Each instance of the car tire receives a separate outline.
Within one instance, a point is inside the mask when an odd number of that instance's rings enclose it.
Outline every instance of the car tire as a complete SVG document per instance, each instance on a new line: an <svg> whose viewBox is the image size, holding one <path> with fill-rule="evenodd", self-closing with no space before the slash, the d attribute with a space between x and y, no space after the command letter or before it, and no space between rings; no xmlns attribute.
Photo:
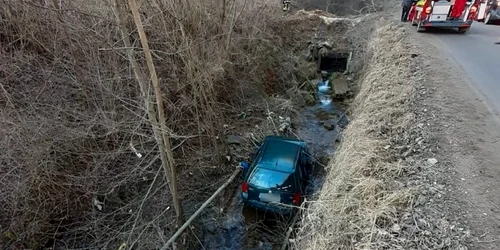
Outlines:
<svg viewBox="0 0 500 250"><path fill-rule="evenodd" d="M492 14L488 13L485 18L484 21L485 25L486 23L487 25L492 24L491 19L491 15Z"/></svg>

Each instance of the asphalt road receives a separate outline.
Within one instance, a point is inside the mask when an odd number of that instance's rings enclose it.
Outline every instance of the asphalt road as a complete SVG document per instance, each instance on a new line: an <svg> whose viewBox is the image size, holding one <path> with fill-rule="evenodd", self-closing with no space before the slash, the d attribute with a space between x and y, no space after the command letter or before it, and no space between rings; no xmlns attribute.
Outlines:
<svg viewBox="0 0 500 250"><path fill-rule="evenodd" d="M495 45L495 42L500 42L500 25L486 25L483 23L474 23L469 31L465 34L458 34L454 32L432 32L432 34L426 34L426 36L432 36L437 42L441 43L441 47L446 50L453 60L463 68L470 81L478 92L484 97L486 102L495 113L500 112L500 45Z"/></svg>

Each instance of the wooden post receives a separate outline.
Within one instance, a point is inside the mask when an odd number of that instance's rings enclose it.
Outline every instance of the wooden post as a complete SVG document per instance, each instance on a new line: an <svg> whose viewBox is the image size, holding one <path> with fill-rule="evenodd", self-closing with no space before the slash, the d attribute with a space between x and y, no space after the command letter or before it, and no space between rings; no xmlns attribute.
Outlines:
<svg viewBox="0 0 500 250"><path fill-rule="evenodd" d="M162 136L162 131L160 130L160 126L157 121L153 105L151 105L150 94L147 82L141 69L134 56L132 47L129 36L129 32L126 23L124 10L120 7L119 0L115 0L113 8L119 27L123 42L125 46L128 59L137 81L138 81L143 99L145 108L147 112L148 119L152 127L155 140L159 148L162 164L172 196L174 204L179 203L177 196L173 196L178 193L172 191L172 173L169 168L169 167L173 160L168 160L171 156L171 150L167 150L165 147L165 143ZM183 215L181 210L174 206L177 215ZM182 224L182 216L180 216L179 224ZM170 155L168 155L166 151L170 151Z"/></svg>
<svg viewBox="0 0 500 250"><path fill-rule="evenodd" d="M163 101L158 79L152 56L149 46L147 37L145 33L139 11L135 0L129 0L129 5L134 18L135 25L136 25L144 52L155 94L158 118L158 122L161 129L160 131L163 141L163 149L166 155L166 162L164 162L164 168L167 179L169 176L170 188L174 207L176 214L178 225L183 224L183 215L182 210L178 196L177 185L177 173L171 147L170 138L167 134L168 132L166 125L166 120L164 116L164 112Z"/></svg>

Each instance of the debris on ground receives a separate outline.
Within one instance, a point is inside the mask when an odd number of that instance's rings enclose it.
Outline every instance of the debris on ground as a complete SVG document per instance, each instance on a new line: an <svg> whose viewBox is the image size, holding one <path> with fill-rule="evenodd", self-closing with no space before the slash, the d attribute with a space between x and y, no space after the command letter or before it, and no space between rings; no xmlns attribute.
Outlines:
<svg viewBox="0 0 500 250"><path fill-rule="evenodd" d="M233 135L229 135L227 139L227 142L230 144L242 144L244 142L244 138L240 136Z"/></svg>
<svg viewBox="0 0 500 250"><path fill-rule="evenodd" d="M347 79L348 78L344 75L337 75L331 78L331 83L333 87L334 97L337 98L343 98L347 95L348 95L351 90L349 87Z"/></svg>
<svg viewBox="0 0 500 250"><path fill-rule="evenodd" d="M436 165L434 164L438 163L437 159L433 158L430 158L426 161L431 165Z"/></svg>

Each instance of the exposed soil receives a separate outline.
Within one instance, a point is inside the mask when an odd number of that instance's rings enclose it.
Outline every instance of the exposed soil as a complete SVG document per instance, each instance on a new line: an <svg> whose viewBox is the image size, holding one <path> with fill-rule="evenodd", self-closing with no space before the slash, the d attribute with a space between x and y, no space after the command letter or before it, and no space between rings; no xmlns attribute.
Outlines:
<svg viewBox="0 0 500 250"><path fill-rule="evenodd" d="M415 52L420 59L422 69L426 72L424 81L420 81L419 94L417 102L419 121L426 123L430 133L430 143L432 152L427 152L428 156L436 158L439 162L433 170L440 174L433 177L435 183L443 186L442 196L436 196L433 205L438 213L446 216L452 224L459 228L466 244L472 249L500 249L500 198L499 194L500 186L500 125L498 116L493 114L469 81L462 68L451 60L443 60L443 58L452 58L445 51L440 43L417 34L409 27L408 33L415 46Z"/></svg>

